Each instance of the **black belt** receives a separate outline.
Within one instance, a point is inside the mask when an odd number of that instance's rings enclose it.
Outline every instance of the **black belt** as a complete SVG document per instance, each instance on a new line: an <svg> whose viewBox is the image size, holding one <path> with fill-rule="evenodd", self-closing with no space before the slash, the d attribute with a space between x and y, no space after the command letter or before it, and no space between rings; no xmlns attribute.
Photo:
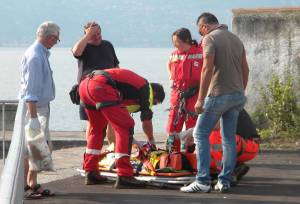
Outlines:
<svg viewBox="0 0 300 204"><path fill-rule="evenodd" d="M108 101L100 102L96 103L96 106L91 105L84 103L81 99L80 101L80 105L87 109L92 110L100 110L102 108L106 107L115 106L120 104L120 101Z"/></svg>
<svg viewBox="0 0 300 204"><path fill-rule="evenodd" d="M93 78L93 76L98 75L102 75L107 79L107 83L113 87L115 89L117 88L116 83L109 74L109 73L103 70L94 70L94 71L90 73L87 75L89 78Z"/></svg>

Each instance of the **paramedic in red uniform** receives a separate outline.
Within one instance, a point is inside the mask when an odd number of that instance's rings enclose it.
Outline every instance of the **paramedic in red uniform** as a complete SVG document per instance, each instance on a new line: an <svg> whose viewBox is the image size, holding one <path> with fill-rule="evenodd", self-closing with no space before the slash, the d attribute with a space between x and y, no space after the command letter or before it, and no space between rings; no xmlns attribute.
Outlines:
<svg viewBox="0 0 300 204"><path fill-rule="evenodd" d="M249 171L250 167L244 163L253 159L258 155L259 149L260 137L252 120L246 110L242 109L239 114L238 119L236 134L236 143L237 157L236 166L233 172L233 180L230 185L234 185ZM216 176L221 171L222 163L222 157L223 153L222 148L222 139L219 124L212 132L209 138L211 159L210 170L216 172Z"/></svg>
<svg viewBox="0 0 300 204"><path fill-rule="evenodd" d="M167 143L167 148L173 148L178 152L180 149L180 141L178 144L178 138L175 138L176 133L181 132L184 124L187 129L194 127L197 119L197 115L194 111L194 106L196 102L198 94L199 84L202 66L202 51L201 46L198 47L196 41L192 40L191 34L189 30L185 28L181 28L172 33L172 39L175 49L171 55L168 64L168 70L171 82L170 111L167 126L167 133L170 135ZM177 139L177 142L173 141Z"/></svg>
<svg viewBox="0 0 300 204"><path fill-rule="evenodd" d="M255 158L259 151L259 147L260 137L257 132L256 128L252 120L246 110L242 109L239 114L237 126L236 137L236 141L237 159L236 166L233 172L233 181L230 185L235 184L249 171L250 167L245 163ZM217 178L218 173L221 171L222 163L222 157L223 153L222 148L222 139L220 131L220 123L217 123L216 127L213 130L209 137L211 159L210 164L210 173L213 178ZM179 135L186 147L186 151L191 153L195 150L192 133L193 128L186 130Z"/></svg>
<svg viewBox="0 0 300 204"><path fill-rule="evenodd" d="M115 163L117 170L118 177L114 187L117 188L143 187L145 183L137 180L133 177L133 169L130 163L130 157L132 141L133 137L134 121L125 106L121 105L122 99L122 95L128 99L131 96L139 99L139 102L141 114L141 120L151 120L152 114L149 103L149 84L147 80L127 69L122 69L114 69L100 70L95 71L90 74L80 83L79 92L82 105L84 105L90 124L90 133L87 139L87 146L84 158L84 169L87 173L86 178L86 184L99 184L106 181L106 177L100 176L98 166L99 159L104 137L102 129L109 123L111 124L115 132ZM153 94L155 97L156 92L163 91L162 87L158 90L153 90Z"/></svg>

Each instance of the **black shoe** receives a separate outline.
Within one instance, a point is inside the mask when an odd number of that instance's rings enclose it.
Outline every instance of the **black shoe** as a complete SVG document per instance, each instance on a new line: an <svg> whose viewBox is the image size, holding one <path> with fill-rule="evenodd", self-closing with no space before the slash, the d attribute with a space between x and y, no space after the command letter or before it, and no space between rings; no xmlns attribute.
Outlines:
<svg viewBox="0 0 300 204"><path fill-rule="evenodd" d="M234 169L233 176L233 181L231 183L232 186L236 186L239 180L241 180L243 176L247 174L250 168L248 165L242 164L238 166Z"/></svg>
<svg viewBox="0 0 300 204"><path fill-rule="evenodd" d="M235 168L234 173L236 175L237 181L241 179L243 176L247 174L250 168L248 165L242 164L240 165L239 166Z"/></svg>
<svg viewBox="0 0 300 204"><path fill-rule="evenodd" d="M107 177L103 176L100 175L99 172L95 171L91 171L93 172L88 172L86 173L85 182L86 185L91 185L102 184L107 182Z"/></svg>
<svg viewBox="0 0 300 204"><path fill-rule="evenodd" d="M133 177L119 176L118 176L116 181L114 185L114 188L119 189L124 189L128 188L126 189L135 188L144 188L146 184L144 181L140 181L136 179L132 176Z"/></svg>

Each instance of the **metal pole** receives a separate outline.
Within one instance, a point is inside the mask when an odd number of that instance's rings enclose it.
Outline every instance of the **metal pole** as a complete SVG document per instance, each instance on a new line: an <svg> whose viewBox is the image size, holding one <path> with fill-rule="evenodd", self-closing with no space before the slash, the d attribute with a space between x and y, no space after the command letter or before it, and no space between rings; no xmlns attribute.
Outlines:
<svg viewBox="0 0 300 204"><path fill-rule="evenodd" d="M3 138L1 139L3 139L2 143L3 151L3 162L5 165L5 102L3 102L2 105L2 134Z"/></svg>

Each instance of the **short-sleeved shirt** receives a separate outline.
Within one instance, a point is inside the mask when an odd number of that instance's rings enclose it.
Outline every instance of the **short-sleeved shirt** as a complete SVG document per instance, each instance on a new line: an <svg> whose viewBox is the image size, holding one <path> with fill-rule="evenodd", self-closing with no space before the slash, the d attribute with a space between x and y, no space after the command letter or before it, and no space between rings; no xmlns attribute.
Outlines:
<svg viewBox="0 0 300 204"><path fill-rule="evenodd" d="M214 63L213 74L210 85L208 95L211 96L217 96L221 95L230 94L234 92L244 92L243 80L242 69L242 60L244 53L244 48L243 44L239 38L235 35L229 31L226 25L221 25L216 28L207 34L203 39L202 45L204 54L215 54Z"/></svg>
<svg viewBox="0 0 300 204"><path fill-rule="evenodd" d="M110 42L106 40L102 40L101 44L100 45L96 45L88 44L87 45L81 56L76 57L79 61L78 65L80 66L82 72L78 78L78 82L80 82L80 79L84 76L95 70L102 70L104 69L118 67L119 63L119 61L117 57L113 46ZM88 119L83 107L81 106L80 105L79 111L80 119L82 120L86 120Z"/></svg>
<svg viewBox="0 0 300 204"><path fill-rule="evenodd" d="M83 69L82 76L84 76L94 70L101 70L103 69L117 67L119 63L119 61L117 57L113 46L109 41L103 40L102 41L100 45L96 45L88 44L87 45L84 51L81 56L77 57L76 58L82 62Z"/></svg>

